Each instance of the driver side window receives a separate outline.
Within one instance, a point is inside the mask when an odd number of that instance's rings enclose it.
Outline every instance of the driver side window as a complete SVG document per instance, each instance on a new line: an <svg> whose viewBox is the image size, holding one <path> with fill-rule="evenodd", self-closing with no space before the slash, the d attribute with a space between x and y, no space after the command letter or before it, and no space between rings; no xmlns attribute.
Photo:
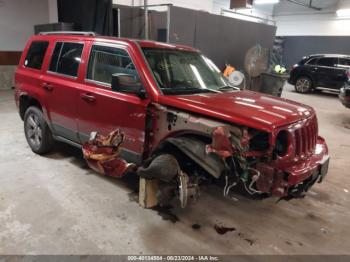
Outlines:
<svg viewBox="0 0 350 262"><path fill-rule="evenodd" d="M129 55L125 50L112 47L95 45L92 48L90 55L87 74L87 79L92 80L103 83L111 84L113 74L119 73L133 75L137 81L139 78L137 72L133 63Z"/></svg>

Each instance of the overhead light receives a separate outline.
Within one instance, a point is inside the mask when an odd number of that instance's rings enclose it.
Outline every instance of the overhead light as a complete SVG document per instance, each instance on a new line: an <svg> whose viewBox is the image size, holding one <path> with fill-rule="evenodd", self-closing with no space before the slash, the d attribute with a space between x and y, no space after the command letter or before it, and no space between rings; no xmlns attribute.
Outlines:
<svg viewBox="0 0 350 262"><path fill-rule="evenodd" d="M259 5L260 4L275 4L279 3L280 0L255 0L254 3Z"/></svg>
<svg viewBox="0 0 350 262"><path fill-rule="evenodd" d="M336 12L337 16L342 17L350 17L350 8L348 9L338 9Z"/></svg>

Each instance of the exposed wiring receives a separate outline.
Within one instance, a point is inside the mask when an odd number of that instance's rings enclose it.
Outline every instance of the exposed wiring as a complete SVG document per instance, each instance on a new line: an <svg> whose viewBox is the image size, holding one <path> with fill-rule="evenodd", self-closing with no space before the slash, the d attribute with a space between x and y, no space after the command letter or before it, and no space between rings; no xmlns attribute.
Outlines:
<svg viewBox="0 0 350 262"><path fill-rule="evenodd" d="M224 197L227 197L232 187L233 187L238 184L235 182L234 182L230 185L228 185L228 177L226 174L225 178L226 182L224 189L224 192L223 193Z"/></svg>
<svg viewBox="0 0 350 262"><path fill-rule="evenodd" d="M231 189L232 188L237 185L237 182L233 182L230 186L229 184L229 180L228 182L229 178L227 174L225 177L226 183L224 188L224 192L223 193L224 197L227 197ZM231 159L233 166L234 171L236 176L237 176L236 163L235 165L234 159L232 156Z"/></svg>
<svg viewBox="0 0 350 262"><path fill-rule="evenodd" d="M257 174L253 176L250 183L248 187L247 186L246 182L242 177L241 179L245 188L245 189L248 193L252 195L255 194L261 194L265 192L259 191L253 188L254 183L258 180L261 175L261 174L258 170L251 168L247 168L247 169L256 173ZM229 184L229 177L227 174L225 177L225 185L223 193L224 197L226 197L228 196L230 191L233 187L237 185L237 183L236 181L231 184ZM231 160L233 165L233 169L235 173L236 177L237 175L236 165L233 157L231 157Z"/></svg>
<svg viewBox="0 0 350 262"><path fill-rule="evenodd" d="M242 179L244 186L247 192L252 195L258 193L256 194L260 194L264 193L264 192L256 190L253 188L253 184L258 180L261 175L261 174L258 170L250 168L247 169L253 171L256 173L256 176L253 176L252 180L249 185L247 189L247 187L245 181Z"/></svg>

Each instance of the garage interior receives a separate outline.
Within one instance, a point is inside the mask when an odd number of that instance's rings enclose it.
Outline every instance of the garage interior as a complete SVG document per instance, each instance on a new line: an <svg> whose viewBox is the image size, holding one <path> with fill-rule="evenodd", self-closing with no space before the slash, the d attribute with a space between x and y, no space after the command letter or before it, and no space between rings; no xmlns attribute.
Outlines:
<svg viewBox="0 0 350 262"><path fill-rule="evenodd" d="M248 1L210 0L156 0L71 1L65 0L0 0L0 117L2 121L0 128L0 255L193 255L350 255L350 228L348 224L350 217L350 160L350 109L344 107L339 99L339 90L324 89L306 93L296 93L294 86L286 81L291 68L306 56L314 54L337 54L350 55L350 1L306 0L255 0L251 6ZM150 40L191 46L200 50L223 71L228 64L244 74L246 79L245 88L255 91L261 82L254 80L247 71L247 52L255 46L267 51L269 64L265 71L276 71L276 65L286 68L281 97L310 106L317 112L319 134L327 141L331 160L328 173L323 182L315 185L307 192L305 197L287 200L277 198L253 199L234 191L224 198L221 186L211 185L201 187L199 198L185 208L178 205L148 209L140 207L138 197L138 178L134 176L119 179L101 176L89 168L80 149L58 142L53 152L40 156L31 151L23 132L23 122L19 116L14 99L14 75L22 52L30 36L41 31L94 31L102 35ZM216 230L217 225L226 230L223 234ZM339 10L348 10L347 15L343 15Z"/></svg>

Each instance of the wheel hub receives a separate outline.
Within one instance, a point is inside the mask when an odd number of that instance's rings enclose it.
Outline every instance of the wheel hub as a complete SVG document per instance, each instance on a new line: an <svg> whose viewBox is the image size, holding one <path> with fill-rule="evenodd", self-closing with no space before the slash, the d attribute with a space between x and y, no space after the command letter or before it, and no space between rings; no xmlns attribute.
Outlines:
<svg viewBox="0 0 350 262"><path fill-rule="evenodd" d="M299 91L304 92L308 91L309 87L310 87L310 83L309 80L305 79L301 79L297 81L297 85L296 86Z"/></svg>
<svg viewBox="0 0 350 262"><path fill-rule="evenodd" d="M38 118L34 115L30 115L28 119L27 131L28 137L30 141L35 147L39 147L41 143L42 137L42 131Z"/></svg>

